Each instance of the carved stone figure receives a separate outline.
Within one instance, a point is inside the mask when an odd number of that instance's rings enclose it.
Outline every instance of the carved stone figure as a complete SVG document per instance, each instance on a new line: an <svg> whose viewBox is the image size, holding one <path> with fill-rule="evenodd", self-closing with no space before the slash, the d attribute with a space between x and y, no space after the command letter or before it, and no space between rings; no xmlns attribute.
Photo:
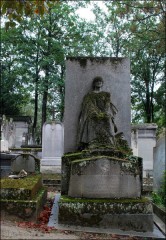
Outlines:
<svg viewBox="0 0 166 240"><path fill-rule="evenodd" d="M87 147L90 147L98 145L104 145L115 146L115 133L117 132L117 128L114 119L117 112L118 111L111 101L111 94L108 92L101 91L103 84L103 79L100 77L95 77L92 84L92 89L83 99L81 112L79 117L78 132L77 140L78 144L78 149L83 149Z"/></svg>

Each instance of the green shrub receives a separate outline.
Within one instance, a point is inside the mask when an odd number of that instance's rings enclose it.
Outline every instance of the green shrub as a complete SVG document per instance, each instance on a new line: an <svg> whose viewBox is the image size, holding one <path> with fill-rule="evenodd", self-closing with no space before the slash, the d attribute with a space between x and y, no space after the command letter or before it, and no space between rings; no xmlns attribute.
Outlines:
<svg viewBox="0 0 166 240"><path fill-rule="evenodd" d="M162 204L166 207L166 171L164 171L162 179L162 184L160 189L159 192L160 195L162 200Z"/></svg>
<svg viewBox="0 0 166 240"><path fill-rule="evenodd" d="M157 193L156 192L152 192L152 199L153 203L158 204L156 205L161 205L162 204L162 200L161 196Z"/></svg>
<svg viewBox="0 0 166 240"><path fill-rule="evenodd" d="M162 183L160 188L158 192L152 192L152 201L156 204L160 205L164 205L166 208L166 171L164 171L162 179Z"/></svg>

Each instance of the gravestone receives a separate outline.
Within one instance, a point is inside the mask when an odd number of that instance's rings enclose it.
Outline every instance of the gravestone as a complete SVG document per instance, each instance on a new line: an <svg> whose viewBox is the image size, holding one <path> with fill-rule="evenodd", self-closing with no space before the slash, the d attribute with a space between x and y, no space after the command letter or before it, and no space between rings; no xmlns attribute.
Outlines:
<svg viewBox="0 0 166 240"><path fill-rule="evenodd" d="M35 173L40 172L40 160L31 154L27 153L22 153L16 156L16 157L11 159L11 172L14 173L18 173L22 170L24 170L28 173Z"/></svg>
<svg viewBox="0 0 166 240"><path fill-rule="evenodd" d="M15 146L16 126L14 122L13 123L13 118L10 118L9 122L5 115L2 116L1 127L1 139L8 142L8 148L11 148Z"/></svg>
<svg viewBox="0 0 166 240"><path fill-rule="evenodd" d="M9 150L9 145L7 140L1 140L0 142L1 146L0 151L3 152L8 152Z"/></svg>
<svg viewBox="0 0 166 240"><path fill-rule="evenodd" d="M149 176L153 177L153 161L154 157L153 150L156 145L156 135L157 125L152 123L150 124L146 124L148 123L144 124L132 125L132 132L131 137L132 135L131 142L131 146L133 150L133 154L136 156L142 157L143 159L143 177L145 178Z"/></svg>
<svg viewBox="0 0 166 240"><path fill-rule="evenodd" d="M25 136L29 136L28 135L30 131L31 117L27 116L8 116L2 115L4 116L0 116L1 134L1 140L7 140L8 142L9 148L17 148L21 147L22 144L29 143L24 141L26 140Z"/></svg>
<svg viewBox="0 0 166 240"><path fill-rule="evenodd" d="M130 81L130 64L129 59L125 58L115 58L99 57L95 58L85 57L68 57L66 63L66 69L65 92L65 100L64 123L64 153L75 151L76 149L76 143L77 127L78 119L80 112L81 106L84 96L88 93L91 88L92 81L94 77L99 76L104 80L103 91L111 92L111 99L113 100L113 104L117 107L118 111L115 121L119 131L124 133L126 139L130 146L131 136L131 120Z"/></svg>
<svg viewBox="0 0 166 240"><path fill-rule="evenodd" d="M61 158L64 152L63 141L63 125L64 124L53 121L50 123L45 123L43 126L42 145L42 151L41 168L41 172L44 173L60 173L61 171Z"/></svg>
<svg viewBox="0 0 166 240"><path fill-rule="evenodd" d="M62 164L61 197L59 201L59 223L73 225L110 228L116 228L125 230L148 231L153 231L153 225L152 206L149 199L142 199L142 158L133 156L130 147L131 134L130 111L130 67L129 60L125 58L68 58L65 85L65 103L64 126L65 130L64 135L65 153L62 159Z"/></svg>

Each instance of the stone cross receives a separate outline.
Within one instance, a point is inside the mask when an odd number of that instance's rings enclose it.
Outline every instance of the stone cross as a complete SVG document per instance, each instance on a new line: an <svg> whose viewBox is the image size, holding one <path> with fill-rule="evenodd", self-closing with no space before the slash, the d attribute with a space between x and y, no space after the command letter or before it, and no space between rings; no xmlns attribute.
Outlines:
<svg viewBox="0 0 166 240"><path fill-rule="evenodd" d="M52 109L50 111L52 115L52 120L55 120L55 114L56 110L55 112L55 107L52 107Z"/></svg>

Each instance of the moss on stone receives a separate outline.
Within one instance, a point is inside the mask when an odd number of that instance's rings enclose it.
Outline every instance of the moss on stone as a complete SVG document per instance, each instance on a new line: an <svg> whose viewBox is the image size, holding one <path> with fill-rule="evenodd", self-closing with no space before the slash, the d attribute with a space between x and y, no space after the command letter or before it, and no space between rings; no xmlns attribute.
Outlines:
<svg viewBox="0 0 166 240"><path fill-rule="evenodd" d="M43 208L42 207L46 200L47 194L47 192L45 188L41 188L38 192L33 198L29 200L17 199L1 199L0 204L1 202L1 209L2 209L13 215L17 215L17 216L25 219L32 216L33 215L35 215L36 220L41 208Z"/></svg>
<svg viewBox="0 0 166 240"><path fill-rule="evenodd" d="M61 178L61 174L60 173L48 174L42 173L42 179L45 180L60 180Z"/></svg>
<svg viewBox="0 0 166 240"><path fill-rule="evenodd" d="M126 159L121 159L116 157L102 156L93 156L95 157L81 159L77 159L72 161L71 164L73 164L85 161L89 161L94 160L101 159L105 158L117 161L129 161Z"/></svg>
<svg viewBox="0 0 166 240"><path fill-rule="evenodd" d="M74 198L64 195L62 196L61 197L59 202L66 203L71 203L69 202L77 203L75 202L84 203L90 203L88 202L97 203L106 203L104 202L109 203L148 203L149 201L149 199L144 197L138 198L130 198L114 199L98 199L94 198L96 199L86 198Z"/></svg>
<svg viewBox="0 0 166 240"><path fill-rule="evenodd" d="M11 188L9 189L13 188L17 189L21 188L28 189L33 189L34 185L34 184L38 183L38 182L41 178L41 174L37 174L39 175L30 175L24 178L16 179L9 178L5 178L1 179L0 184L1 184L1 188Z"/></svg>
<svg viewBox="0 0 166 240"><path fill-rule="evenodd" d="M43 149L41 148L10 148L11 151L22 151L20 152L24 151L22 152L27 151L31 151L29 152L34 151L40 151Z"/></svg>

